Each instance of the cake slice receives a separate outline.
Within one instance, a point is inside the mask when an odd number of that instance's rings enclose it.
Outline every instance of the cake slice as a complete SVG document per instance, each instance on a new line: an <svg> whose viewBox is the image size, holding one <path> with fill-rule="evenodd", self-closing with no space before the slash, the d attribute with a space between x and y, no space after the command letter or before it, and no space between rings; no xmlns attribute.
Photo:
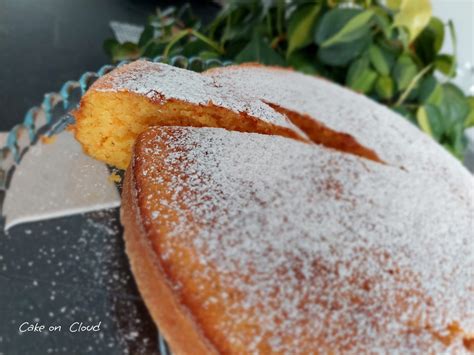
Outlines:
<svg viewBox="0 0 474 355"><path fill-rule="evenodd" d="M121 217L125 230L126 249L138 287L154 320L176 354L286 354L395 353L466 353L473 350L474 315L473 310L474 288L472 273L474 266L472 219L474 202L466 197L474 186L471 179L465 179L452 170L446 172L455 183L447 184L436 175L420 170L408 171L318 145L311 145L277 136L235 132L215 128L159 127L148 129L138 137L124 183Z"/></svg>
<svg viewBox="0 0 474 355"><path fill-rule="evenodd" d="M219 127L237 131L279 135L307 141L307 136L285 116L254 96L250 96L239 90L234 90L231 84L223 87L211 78L197 73L163 64L140 60L118 68L97 80L82 98L79 108L73 114L76 120L75 136L82 145L86 153L113 166L124 169L128 166L132 146L138 134L150 126L174 126Z"/></svg>

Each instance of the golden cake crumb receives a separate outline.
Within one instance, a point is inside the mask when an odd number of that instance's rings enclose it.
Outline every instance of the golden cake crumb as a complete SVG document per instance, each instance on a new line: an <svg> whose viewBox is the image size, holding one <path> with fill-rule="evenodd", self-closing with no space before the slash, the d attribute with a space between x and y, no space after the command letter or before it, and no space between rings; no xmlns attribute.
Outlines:
<svg viewBox="0 0 474 355"><path fill-rule="evenodd" d="M122 177L118 174L115 172L113 172L109 175L108 180L114 183L120 183L122 181Z"/></svg>

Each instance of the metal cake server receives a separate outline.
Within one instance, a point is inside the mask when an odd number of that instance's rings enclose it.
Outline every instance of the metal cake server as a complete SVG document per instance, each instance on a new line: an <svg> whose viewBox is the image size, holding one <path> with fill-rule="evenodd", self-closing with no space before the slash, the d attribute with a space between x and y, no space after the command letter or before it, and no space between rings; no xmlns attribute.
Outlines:
<svg viewBox="0 0 474 355"><path fill-rule="evenodd" d="M19 223L30 222L115 207L120 206L120 196L115 185L109 178L110 174L106 165L87 156L82 152L82 148L70 132L64 131L52 137L50 144L40 141L27 150L22 158L21 164L17 165L4 200L3 209L6 230Z"/></svg>

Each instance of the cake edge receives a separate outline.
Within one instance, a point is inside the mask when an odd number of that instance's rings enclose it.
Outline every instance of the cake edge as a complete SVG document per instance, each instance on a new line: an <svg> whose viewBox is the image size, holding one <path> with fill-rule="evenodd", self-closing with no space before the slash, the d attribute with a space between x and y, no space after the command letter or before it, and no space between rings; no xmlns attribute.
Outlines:
<svg viewBox="0 0 474 355"><path fill-rule="evenodd" d="M126 252L136 284L149 312L174 354L194 354L199 355L218 354L217 350L202 333L188 310L177 299L165 275L158 259L154 253L141 222L142 218L139 210L135 176L135 160L133 156L130 165L126 172L122 194L122 206L120 212L120 217L124 230L123 234Z"/></svg>

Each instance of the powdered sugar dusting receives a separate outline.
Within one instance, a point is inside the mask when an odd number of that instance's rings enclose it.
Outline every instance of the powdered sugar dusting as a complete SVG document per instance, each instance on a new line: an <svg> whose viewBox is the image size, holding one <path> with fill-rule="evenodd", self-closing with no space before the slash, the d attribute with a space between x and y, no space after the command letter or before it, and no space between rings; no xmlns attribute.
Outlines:
<svg viewBox="0 0 474 355"><path fill-rule="evenodd" d="M252 353L266 352L299 353L319 352L385 353L387 349L399 353L464 353L461 332L448 347L434 338L449 335L448 327L457 325L467 333L474 333L474 252L472 223L474 216L473 200L467 197L474 189L474 181L453 164L450 168L405 170L373 162L318 146L299 143L286 138L233 132L217 129L168 127L151 129L143 135L137 147L136 178L143 182L138 192L148 230L161 230L160 237L150 235L164 265L172 276L174 289L184 297L188 283L207 286L184 298L207 329L229 346ZM177 271L180 261L194 266L183 273ZM210 325L205 323L205 315L218 314Z"/></svg>
<svg viewBox="0 0 474 355"><path fill-rule="evenodd" d="M286 109L310 116L333 130L350 134L362 145L375 151L382 160L394 166L402 166L408 169L456 169L466 176L470 175L466 169L460 169L461 164L450 156L443 148L405 119L396 113L364 96L323 79L284 69L268 67L257 65L245 65L212 69L205 74L223 87L230 86L236 90L280 106Z"/></svg>
<svg viewBox="0 0 474 355"><path fill-rule="evenodd" d="M257 98L235 90L230 86L222 87L211 78L194 72L159 63L154 63L141 60L119 68L102 78L93 85L90 90L95 91L127 91L143 95L158 102L172 99L185 101L197 105L207 105L211 104L231 110L238 113L242 112L258 118L265 122L271 123L283 127L298 130L285 116L277 112Z"/></svg>

